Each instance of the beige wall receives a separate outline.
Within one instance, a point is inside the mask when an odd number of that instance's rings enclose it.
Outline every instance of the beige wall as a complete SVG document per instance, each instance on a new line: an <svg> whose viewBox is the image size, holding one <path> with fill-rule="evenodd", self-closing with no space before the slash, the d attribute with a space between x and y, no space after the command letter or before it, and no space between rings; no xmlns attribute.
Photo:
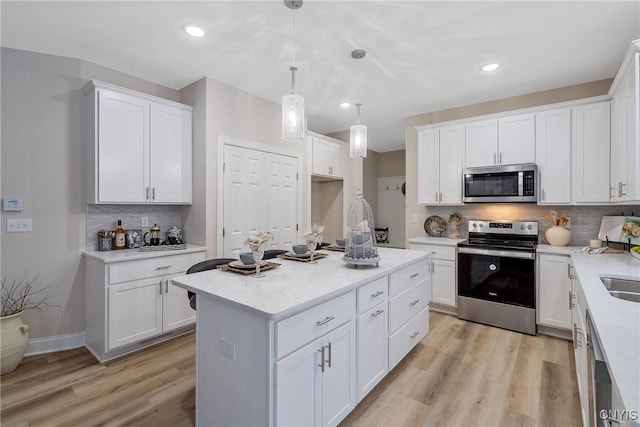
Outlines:
<svg viewBox="0 0 640 427"><path fill-rule="evenodd" d="M424 235L423 223L429 214L429 209L417 204L417 134L414 127L442 122L508 111L545 105L602 95L606 95L613 79L606 79L598 81L550 90L476 104L445 110L427 113L410 117L405 120L406 162L406 234L407 238ZM417 222L412 221L413 215L417 215Z"/></svg>
<svg viewBox="0 0 640 427"><path fill-rule="evenodd" d="M23 199L24 207L22 212L1 212L3 250L0 267L2 276L12 280L24 278L25 270L29 278L40 276L34 283L34 289L47 289L54 307L46 307L39 311L28 311L22 319L30 325L30 339L84 333L84 264L82 255L86 242L87 185L92 178L86 176L86 145L94 142L87 134L86 125L91 118L86 115L88 98L80 91L89 79L97 79L154 95L158 94L178 100L178 92L97 65L74 59L2 48L2 142L1 187L2 197L18 197ZM29 233L7 233L4 225L9 218L32 218L33 231Z"/></svg>
<svg viewBox="0 0 640 427"><path fill-rule="evenodd" d="M406 150L397 150L394 151L379 153L377 169L377 177L390 177L405 176Z"/></svg>

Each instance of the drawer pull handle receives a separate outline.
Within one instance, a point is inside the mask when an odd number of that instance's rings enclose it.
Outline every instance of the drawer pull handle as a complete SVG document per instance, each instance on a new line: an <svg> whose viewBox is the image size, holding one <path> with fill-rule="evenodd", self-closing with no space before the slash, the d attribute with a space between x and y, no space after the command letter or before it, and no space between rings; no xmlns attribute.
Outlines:
<svg viewBox="0 0 640 427"><path fill-rule="evenodd" d="M413 339L419 335L419 332L414 332L410 337L410 339Z"/></svg>
<svg viewBox="0 0 640 427"><path fill-rule="evenodd" d="M324 320L318 321L317 322L317 326L321 326L335 319L335 316L327 316Z"/></svg>
<svg viewBox="0 0 640 427"><path fill-rule="evenodd" d="M414 273L410 275L411 280L412 279L418 276L419 276L420 273Z"/></svg>
<svg viewBox="0 0 640 427"><path fill-rule="evenodd" d="M378 291L375 293L371 294L371 297L377 297L385 293L382 291Z"/></svg>
<svg viewBox="0 0 640 427"><path fill-rule="evenodd" d="M412 306L414 306L419 303L420 300L418 299L414 300L409 304Z"/></svg>
<svg viewBox="0 0 640 427"><path fill-rule="evenodd" d="M327 367L331 368L332 360L332 346L330 341L327 347L328 351Z"/></svg>
<svg viewBox="0 0 640 427"><path fill-rule="evenodd" d="M164 266L156 267L156 270L160 270L167 269L171 268L171 265L168 265Z"/></svg>
<svg viewBox="0 0 640 427"><path fill-rule="evenodd" d="M385 311L381 310L377 310L377 311L371 314L371 317L376 317L383 313Z"/></svg>

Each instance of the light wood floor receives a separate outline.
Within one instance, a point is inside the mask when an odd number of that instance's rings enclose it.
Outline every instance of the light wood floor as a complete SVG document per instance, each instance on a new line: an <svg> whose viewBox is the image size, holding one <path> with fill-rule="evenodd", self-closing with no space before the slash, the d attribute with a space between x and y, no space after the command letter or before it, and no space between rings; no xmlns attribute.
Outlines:
<svg viewBox="0 0 640 427"><path fill-rule="evenodd" d="M447 315L431 313L429 334L356 408L343 422L342 426L376 425L385 426L580 426L579 407L571 342L542 335L534 337L462 321ZM0 422L2 426L168 426L194 426L195 362L195 336L190 334L105 364L99 364L85 348L25 358L17 370L0 378L1 396Z"/></svg>

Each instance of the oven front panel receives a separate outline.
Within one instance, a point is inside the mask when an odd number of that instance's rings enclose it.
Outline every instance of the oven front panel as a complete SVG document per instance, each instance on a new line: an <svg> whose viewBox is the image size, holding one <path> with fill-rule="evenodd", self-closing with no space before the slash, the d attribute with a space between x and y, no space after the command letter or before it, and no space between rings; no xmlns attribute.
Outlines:
<svg viewBox="0 0 640 427"><path fill-rule="evenodd" d="M462 296L495 302L521 306L535 309L535 259L510 258L502 256L458 253L458 294Z"/></svg>

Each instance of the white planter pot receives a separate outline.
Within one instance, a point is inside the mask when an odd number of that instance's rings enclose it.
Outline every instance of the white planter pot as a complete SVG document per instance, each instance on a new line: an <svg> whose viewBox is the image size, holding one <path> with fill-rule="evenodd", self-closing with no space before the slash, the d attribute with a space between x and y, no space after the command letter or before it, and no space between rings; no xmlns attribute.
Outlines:
<svg viewBox="0 0 640 427"><path fill-rule="evenodd" d="M0 317L0 354L1 366L0 375L14 371L17 367L23 358L26 350L29 339L29 327L21 321L22 312L10 316Z"/></svg>
<svg viewBox="0 0 640 427"><path fill-rule="evenodd" d="M545 236L550 245L555 246L566 246L570 242L571 236L570 231L560 226L554 226L546 230Z"/></svg>

